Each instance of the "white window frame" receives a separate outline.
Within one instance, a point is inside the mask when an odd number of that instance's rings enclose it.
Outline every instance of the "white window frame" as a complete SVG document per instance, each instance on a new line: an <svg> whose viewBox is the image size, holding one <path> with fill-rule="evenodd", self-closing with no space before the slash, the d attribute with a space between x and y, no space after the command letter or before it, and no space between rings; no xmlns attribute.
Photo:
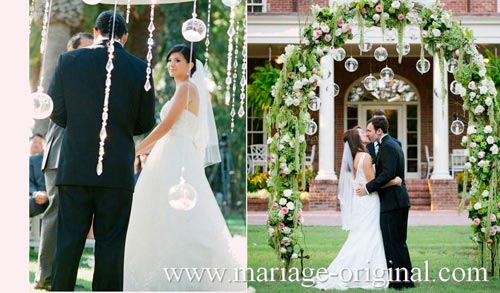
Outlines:
<svg viewBox="0 0 500 293"><path fill-rule="evenodd" d="M247 0L247 9L248 13L266 13L267 11L267 0L262 0L262 3L256 3L252 2L255 0ZM262 11L260 12L256 12L248 10L254 7L262 7Z"/></svg>

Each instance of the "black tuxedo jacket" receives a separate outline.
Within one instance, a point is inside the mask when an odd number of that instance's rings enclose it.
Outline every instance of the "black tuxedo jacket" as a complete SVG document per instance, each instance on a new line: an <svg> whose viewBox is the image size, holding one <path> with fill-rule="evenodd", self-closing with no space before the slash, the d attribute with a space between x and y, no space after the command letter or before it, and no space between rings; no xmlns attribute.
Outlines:
<svg viewBox="0 0 500 293"><path fill-rule="evenodd" d="M45 148L42 164L42 170L51 169L57 169L59 162L61 145L65 129L59 126L52 121L49 121L48 131L46 136L47 144Z"/></svg>
<svg viewBox="0 0 500 293"><path fill-rule="evenodd" d="M48 206L48 202L42 205L37 204L33 196L35 192L40 191L46 191L46 188L44 175L41 169L43 154L38 154L30 156L29 161L29 213L30 217L38 215L44 212Z"/></svg>
<svg viewBox="0 0 500 293"><path fill-rule="evenodd" d="M377 159L377 155L375 151L374 143L372 142L368 144L367 145L366 147L368 152L372 158L372 162L374 162L375 163ZM390 138L397 142L400 147L402 146L401 141L391 136Z"/></svg>
<svg viewBox="0 0 500 293"><path fill-rule="evenodd" d="M66 129L62 143L56 185L65 185L88 186L128 189L134 191L134 173L133 166L135 151L133 136L148 132L155 124L154 112L155 104L154 85L147 93L144 88L146 77L146 63L126 52L120 44L115 42L113 65L107 125L107 136L104 147L103 172L99 177L96 172L99 146L99 134L101 129L106 73L105 67L108 59L106 43L101 44L75 50L61 55L48 91L54 102L54 108L51 118L58 125Z"/></svg>
<svg viewBox="0 0 500 293"><path fill-rule="evenodd" d="M395 139L387 135L382 139L376 161L376 178L366 184L366 188L369 193L376 191L378 191L381 205L381 212L385 212L402 208L407 208L411 206L405 184L404 176L405 172L404 167L405 166L404 155L401 146L397 143ZM399 176L403 181L401 186L392 186L385 188L381 188L387 183L396 176Z"/></svg>

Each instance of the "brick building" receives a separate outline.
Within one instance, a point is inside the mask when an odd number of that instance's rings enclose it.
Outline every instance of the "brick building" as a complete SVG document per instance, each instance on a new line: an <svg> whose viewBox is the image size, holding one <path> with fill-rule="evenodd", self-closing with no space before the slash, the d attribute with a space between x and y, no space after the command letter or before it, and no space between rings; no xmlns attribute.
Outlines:
<svg viewBox="0 0 500 293"><path fill-rule="evenodd" d="M375 109L383 109L390 120L390 134L401 141L406 159L406 171L407 185L414 209L455 209L458 202L456 181L450 174L448 168L451 164L450 154L456 149L461 149L460 142L463 135L453 135L449 129L457 113L460 119L467 120L467 114L462 111L462 97L449 93L446 106L433 101L433 90L438 69L434 68L433 57L426 53L426 58L431 62L431 70L423 75L417 72L415 64L419 58L420 50L419 40L408 40L411 49L399 65L397 58L395 33L392 37L390 32L383 40L379 29L366 30L365 38L374 44L369 52L361 54L356 41L352 41L343 46L348 55L358 59L359 68L352 73L345 70L344 65L345 60L333 63L334 78L340 89L330 108L311 113L318 124L327 123L334 126L308 137L308 150L315 144L317 152L313 162L314 171L318 171L318 176L311 186L312 198L311 209L325 209L338 208L335 196L336 182L343 148L342 137L343 132L355 125L365 125ZM300 29L312 21L311 5L316 4L320 6L328 5L328 0L247 0L248 22L248 55L249 77L255 67L270 61L275 65L278 56L284 52L284 47L289 44L298 44L300 39ZM471 28L481 51L487 48L494 53L500 41L500 0L442 0L446 8L462 26ZM400 91L402 98L397 99L385 98L375 98L363 92L363 79L371 73L375 76L386 66L392 67L395 74L395 81L390 87ZM254 117L250 111L248 115L248 145L265 143L267 135L262 127L264 117ZM378 46L384 46L390 55L387 61L379 62L374 59L373 52ZM435 158L433 171L427 181L427 165L426 146L430 155ZM436 111L445 113L442 120L436 119ZM380 91L380 94L392 94L388 88ZM453 82L453 76L448 73L448 83ZM324 144L325 141L333 141L331 145ZM432 2L423 0L414 2ZM321 113L326 116L321 119Z"/></svg>

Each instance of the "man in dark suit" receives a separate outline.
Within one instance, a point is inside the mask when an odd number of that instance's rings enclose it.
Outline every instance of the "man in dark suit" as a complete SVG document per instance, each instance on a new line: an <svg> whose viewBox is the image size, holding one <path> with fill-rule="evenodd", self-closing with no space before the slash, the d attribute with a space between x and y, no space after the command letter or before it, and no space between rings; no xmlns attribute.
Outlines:
<svg viewBox="0 0 500 293"><path fill-rule="evenodd" d="M379 195L381 212L380 223L387 263L388 267L391 271L392 275L392 279L389 287L398 289L415 287L411 278L411 273L412 267L408 249L406 244L408 215L410 203L404 180L405 170L404 171L405 161L403 151L396 141L387 134L388 126L388 122L386 118L382 117L374 117L368 121L366 133L372 142L377 141L380 143L376 164L376 174L375 178L364 186L359 184L356 188L356 194L361 196L377 191ZM392 186L385 188L381 188L396 176L398 176L403 180L400 186Z"/></svg>
<svg viewBox="0 0 500 293"><path fill-rule="evenodd" d="M44 153L40 153L35 155L30 156L29 161L29 193L30 191L29 200L29 216L33 217L43 213L47 208L48 204L48 199L46 191L45 179L41 169L43 154Z"/></svg>
<svg viewBox="0 0 500 293"><path fill-rule="evenodd" d="M372 158L372 162L375 163L377 158L378 151L379 145L377 141L367 144L366 147L368 152ZM384 112L385 111L380 110L376 110L373 115L372 118L377 117L382 117L386 119L387 121L387 117ZM389 137L392 139L393 139L398 143L400 147L402 146L401 141L391 136Z"/></svg>
<svg viewBox="0 0 500 293"><path fill-rule="evenodd" d="M93 46L72 51L61 55L48 92L54 102L54 109L51 118L55 123L66 129L62 143L56 183L59 188L59 203L57 233L57 244L52 287L54 291L74 291L80 258L93 217L95 244L95 263L92 287L93 291L123 291L123 262L125 241L131 207L134 184L134 174L133 165L135 154L133 136L148 132L155 125L154 110L155 103L154 86L147 92L144 88L146 77L146 63L125 51L123 46L128 36L124 17L117 12L114 18L113 10L100 13L95 23L94 34L95 41ZM96 169L99 155L100 137L105 92L106 70L111 36L114 37L113 65L106 128L107 136L105 140L103 164L103 173L97 174Z"/></svg>
<svg viewBox="0 0 500 293"><path fill-rule="evenodd" d="M64 129L53 122L49 121L47 136L47 143L41 164L41 168L44 173L48 198L48 206L43 215L38 256L38 267L35 276L35 289L50 289L52 280L52 269L56 250L57 230L58 198L58 189L55 183L59 161L61 144L64 133ZM67 45L67 50L70 51L83 47L89 46L93 44L93 38L92 34L86 33L78 33L71 38Z"/></svg>

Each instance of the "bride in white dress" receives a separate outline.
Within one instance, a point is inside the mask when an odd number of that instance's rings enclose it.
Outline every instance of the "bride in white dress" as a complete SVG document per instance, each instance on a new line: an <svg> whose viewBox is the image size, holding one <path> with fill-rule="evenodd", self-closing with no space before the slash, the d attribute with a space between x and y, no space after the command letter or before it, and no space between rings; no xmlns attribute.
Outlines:
<svg viewBox="0 0 500 293"><path fill-rule="evenodd" d="M138 155L152 150L136 184L125 248L124 271L124 291L246 291L246 284L241 282L244 277L236 278L237 269L242 267L231 244L232 239L204 172L204 166L220 162L217 135L208 93L205 84L202 64L198 61L189 63L196 58L191 54L188 46L178 45L173 47L167 56L168 60L167 67L176 84L176 90L172 99L163 106L160 114L162 121L135 150ZM180 182L181 170L184 166L183 178L197 190L197 203L190 211L177 210L171 207L168 201L169 189ZM189 274L196 274L195 270L202 278L189 280ZM214 280L210 280L210 274L216 274L216 269L220 275L215 275ZM188 75L191 69L194 73L190 80ZM174 268L180 278L175 279ZM180 271L189 267L191 271Z"/></svg>
<svg viewBox="0 0 500 293"><path fill-rule="evenodd" d="M365 150L363 143L369 141L363 131L352 129L344 132L344 139L345 143L338 189L338 195L341 206L342 229L349 231L348 237L343 246L336 257L327 269L327 273L314 278L314 287L320 289L329 289L346 290L351 288L378 289L388 288L389 283L388 272L379 221L380 217L380 206L379 197L377 192L362 197L354 195L354 187L359 183L365 183L374 178L374 172L370 155ZM386 185L400 185L400 178L395 178Z"/></svg>

